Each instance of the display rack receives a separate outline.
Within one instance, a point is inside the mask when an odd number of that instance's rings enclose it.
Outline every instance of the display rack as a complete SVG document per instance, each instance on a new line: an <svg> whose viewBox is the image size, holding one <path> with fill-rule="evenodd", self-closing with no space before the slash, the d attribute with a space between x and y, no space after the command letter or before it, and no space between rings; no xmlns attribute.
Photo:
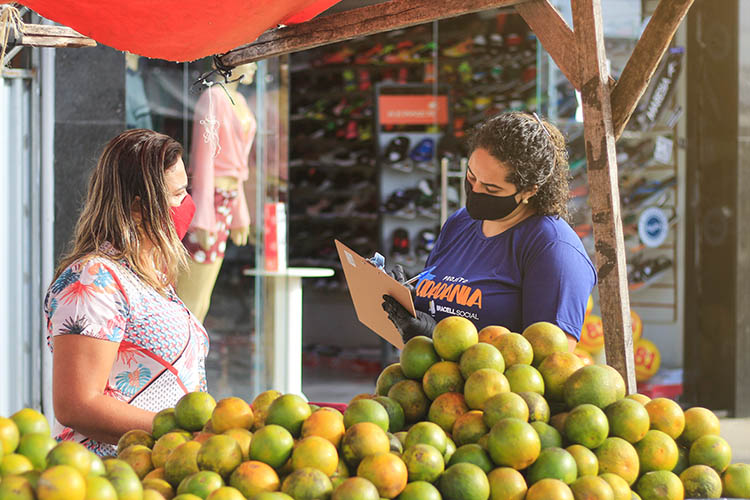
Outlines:
<svg viewBox="0 0 750 500"><path fill-rule="evenodd" d="M652 110L649 121L638 124L638 115L644 113L654 90L653 86L646 93L630 125L617 143L620 195L624 237L627 254L630 300L631 308L639 314L644 323L666 325L676 323L679 315L678 270L682 264L678 244L681 228L680 213L677 125L681 112L673 93L669 94L656 113ZM540 73L540 94L547 97L542 104L542 112L561 129L569 144L569 160L572 176L569 208L572 223L590 255L594 259L593 227L588 199L588 184L585 166L586 160L582 134L583 124L576 115L580 108L576 93L546 54L540 53L542 65ZM623 38L611 38L606 41L613 75L617 77L634 46L635 40ZM648 214L646 209L658 208L662 215L659 219L657 231L667 234L653 241L639 229ZM672 48L673 62L681 53L681 48ZM658 83L660 71L665 70L665 61L653 80ZM595 291L596 310L598 310L598 298Z"/></svg>

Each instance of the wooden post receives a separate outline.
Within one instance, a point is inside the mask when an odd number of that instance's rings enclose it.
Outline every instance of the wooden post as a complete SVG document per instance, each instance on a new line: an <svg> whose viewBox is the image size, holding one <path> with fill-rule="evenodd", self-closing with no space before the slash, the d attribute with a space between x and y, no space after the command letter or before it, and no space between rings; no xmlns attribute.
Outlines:
<svg viewBox="0 0 750 500"><path fill-rule="evenodd" d="M299 24L267 31L254 42L232 50L221 56L222 63L232 67L270 57L313 48L354 38L407 27L487 9L512 6L527 0L465 0L448 2L429 0L391 0L389 1L321 17Z"/></svg>
<svg viewBox="0 0 750 500"><path fill-rule="evenodd" d="M573 87L580 90L580 74L575 36L570 28L554 6L547 0L534 0L516 6L516 10L523 18L536 35L542 45L552 58Z"/></svg>
<svg viewBox="0 0 750 500"><path fill-rule="evenodd" d="M628 393L636 392L630 312L624 242L623 238L615 145L602 22L601 0L572 0L574 27L578 52L586 148L588 179L595 241L596 263L598 273L600 302L605 338L607 364L618 370L625 380Z"/></svg>

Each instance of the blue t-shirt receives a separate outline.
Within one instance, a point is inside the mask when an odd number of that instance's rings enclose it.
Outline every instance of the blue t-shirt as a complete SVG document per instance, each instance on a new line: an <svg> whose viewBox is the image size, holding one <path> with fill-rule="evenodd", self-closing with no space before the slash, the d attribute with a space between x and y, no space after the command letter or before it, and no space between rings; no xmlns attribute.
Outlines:
<svg viewBox="0 0 750 500"><path fill-rule="evenodd" d="M449 216L424 267L429 272L421 278L416 287L416 308L428 312L438 321L448 316L457 315L468 318L480 329L489 325L499 325L519 333L532 323L543 321L554 323L567 333L579 339L584 319L587 301L596 283L596 272L578 236L564 220L549 216L532 216L500 234L488 238L482 232L482 221L473 220L463 208Z"/></svg>

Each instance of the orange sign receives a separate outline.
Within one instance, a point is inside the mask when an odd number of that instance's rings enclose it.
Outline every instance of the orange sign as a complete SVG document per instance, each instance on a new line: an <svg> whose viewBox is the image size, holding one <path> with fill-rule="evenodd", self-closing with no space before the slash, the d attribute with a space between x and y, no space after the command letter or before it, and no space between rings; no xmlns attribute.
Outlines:
<svg viewBox="0 0 750 500"><path fill-rule="evenodd" d="M447 96L423 95L380 95L378 104L379 112L379 120L381 125L428 125L433 124L444 125L448 124L448 101Z"/></svg>

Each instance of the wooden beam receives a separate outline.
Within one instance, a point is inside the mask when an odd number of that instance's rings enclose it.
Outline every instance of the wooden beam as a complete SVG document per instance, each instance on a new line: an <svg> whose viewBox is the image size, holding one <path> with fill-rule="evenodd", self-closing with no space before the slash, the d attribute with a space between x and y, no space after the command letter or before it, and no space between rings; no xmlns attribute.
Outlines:
<svg viewBox="0 0 750 500"><path fill-rule="evenodd" d="M391 0L387 2L317 18L304 23L267 31L254 42L232 50L221 56L221 63L232 67L270 57L313 48L354 38L397 29L493 8L513 6L527 0L467 0L446 2L430 0Z"/></svg>
<svg viewBox="0 0 750 500"><path fill-rule="evenodd" d="M88 47L92 47L97 45L96 41L81 34L70 28L62 26L25 24L23 27L23 33L15 45L42 47L69 48Z"/></svg>
<svg viewBox="0 0 750 500"><path fill-rule="evenodd" d="M516 6L516 10L534 32L544 48L550 55L562 72L576 89L580 89L580 74L578 66L578 53L574 33L553 5L547 0L533 0Z"/></svg>
<svg viewBox="0 0 750 500"><path fill-rule="evenodd" d="M636 392L631 324L624 241L621 217L615 144L602 21L601 0L572 0L574 26L579 62L587 164L589 187L589 200L592 210L599 289L607 363L619 371L625 380L628 393Z"/></svg>
<svg viewBox="0 0 750 500"><path fill-rule="evenodd" d="M660 61L667 50L679 26L686 15L694 0L661 0L654 12L640 39L637 43L612 93L612 109L615 137L619 139L637 105L647 88Z"/></svg>

